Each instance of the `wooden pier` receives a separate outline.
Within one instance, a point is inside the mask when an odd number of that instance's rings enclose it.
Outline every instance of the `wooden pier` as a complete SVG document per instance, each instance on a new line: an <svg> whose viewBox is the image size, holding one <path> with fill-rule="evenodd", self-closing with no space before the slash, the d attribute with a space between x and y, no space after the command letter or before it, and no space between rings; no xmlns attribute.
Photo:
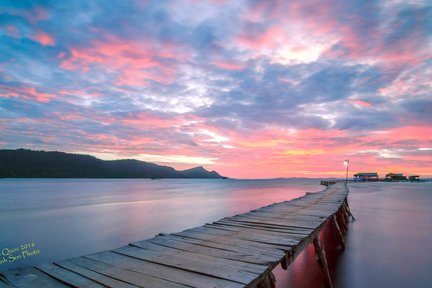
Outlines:
<svg viewBox="0 0 432 288"><path fill-rule="evenodd" d="M0 288L11 287L30 287L34 288L59 287L84 287L88 288L111 287L131 288L136 287L227 287L233 288L248 287L266 288L275 287L275 278L272 271L280 263L285 270L309 243L313 243L326 281L325 286L332 287L325 254L319 233L327 222L335 226L340 240L341 247L344 248L343 234L351 215L347 201L348 189L345 183L338 182L317 193L308 193L304 196L293 200L274 204L231 217L224 218L213 223L171 234L160 234L151 239L132 243L120 248L39 266L13 269L0 273Z"/></svg>

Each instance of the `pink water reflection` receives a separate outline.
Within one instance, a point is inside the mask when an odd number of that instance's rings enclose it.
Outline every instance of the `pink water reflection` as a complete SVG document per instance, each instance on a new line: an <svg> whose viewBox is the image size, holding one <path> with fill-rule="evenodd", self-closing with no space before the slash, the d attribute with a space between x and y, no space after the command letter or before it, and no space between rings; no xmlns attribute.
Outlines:
<svg viewBox="0 0 432 288"><path fill-rule="evenodd" d="M296 179L262 180L169 180L153 181L149 180L91 179L2 179L0 183L0 232L0 244L11 247L30 241L36 241L41 252L38 257L28 258L21 262L0 266L2 270L15 267L56 261L118 247L132 242L150 238L161 232L166 233L177 232L236 214L243 213L270 204L291 199L303 195L308 192L321 190L318 180Z"/></svg>

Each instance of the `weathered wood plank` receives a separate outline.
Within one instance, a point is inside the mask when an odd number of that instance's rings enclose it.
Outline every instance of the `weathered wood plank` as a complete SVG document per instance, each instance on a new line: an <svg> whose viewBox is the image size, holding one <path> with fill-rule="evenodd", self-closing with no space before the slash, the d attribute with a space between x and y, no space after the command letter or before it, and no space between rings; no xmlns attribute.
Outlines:
<svg viewBox="0 0 432 288"><path fill-rule="evenodd" d="M11 288L15 286L12 286L3 281L4 280L0 278L0 288Z"/></svg>
<svg viewBox="0 0 432 288"><path fill-rule="evenodd" d="M296 245L300 241L295 239L288 237L288 235L284 235L287 237L282 237L279 235L272 235L259 230L257 229L254 233L246 229L241 229L237 230L231 229L224 229L219 225L207 224L202 227L218 230L221 230L225 232L229 232L229 234L225 234L236 238L248 240L258 242L278 245L292 247Z"/></svg>
<svg viewBox="0 0 432 288"><path fill-rule="evenodd" d="M252 219L253 218L237 217L233 217L231 218L223 218L222 220L237 222L251 223L265 225L265 226L274 227L282 227L307 228L313 230L318 224L314 225L304 221L289 221L284 222L280 221L260 220Z"/></svg>
<svg viewBox="0 0 432 288"><path fill-rule="evenodd" d="M235 288L239 288L244 286L243 284L205 275L171 267L154 263L109 251L102 252L86 256L84 257L88 258L116 266L121 268L135 271L161 278L174 282L194 287Z"/></svg>
<svg viewBox="0 0 432 288"><path fill-rule="evenodd" d="M67 261L63 261L56 263L58 265L68 270L72 271L76 273L92 280L100 284L104 285L108 287L123 288L136 288L136 286L134 285L129 284L96 272L83 267L76 264L68 260Z"/></svg>
<svg viewBox="0 0 432 288"><path fill-rule="evenodd" d="M284 232L284 231L294 236L297 234L302 236L302 238L305 237L315 230L309 228L307 232L302 232L306 230L302 229L304 228L290 227L274 226L270 225L257 223L237 221L217 221L219 222L215 222L212 232L215 229L221 229L223 228L219 226L216 224L229 225L241 227L256 229L259 231L260 229L265 230L272 230L278 232ZM198 228L204 228L211 228L207 224ZM292 242L296 240L296 238L292 238ZM298 230L298 233L293 232Z"/></svg>
<svg viewBox="0 0 432 288"><path fill-rule="evenodd" d="M276 214L268 213L264 211L257 210L246 213L238 216L250 217L254 217L262 219L281 220L289 219L307 221L321 221L323 216L318 216L307 214L308 215L297 213L283 213L283 212Z"/></svg>
<svg viewBox="0 0 432 288"><path fill-rule="evenodd" d="M271 265L276 264L280 261L279 257L275 258L272 258L267 255L263 254L241 253L237 252L229 251L222 249L211 247L207 247L199 245L177 241L168 237L160 236L155 238L147 240L150 242L159 245L163 247L173 248L186 251L192 253L206 255L214 257L221 258L243 262L264 265Z"/></svg>
<svg viewBox="0 0 432 288"><path fill-rule="evenodd" d="M301 228L295 228L291 227L287 228L279 227L269 227L265 225L254 224L248 223L243 223L232 221L218 221L212 223L212 226L215 226L215 228L230 230L236 231L241 229L241 230L253 232L256 231L258 232L271 233L274 235L283 235L289 239L298 240L302 239L311 233L313 230L306 231Z"/></svg>
<svg viewBox="0 0 432 288"><path fill-rule="evenodd" d="M221 243L204 240L179 236L171 234L167 234L166 236L171 238L177 241L199 245L205 247L209 247L216 248L228 251L231 251L239 253L249 253L253 255L256 254L263 254L263 250L250 246L246 248L241 246L233 245L226 243ZM272 251L267 249L264 254L272 258L279 258L284 255L280 250L276 250Z"/></svg>
<svg viewBox="0 0 432 288"><path fill-rule="evenodd" d="M238 219L233 218L231 219L221 219L221 221L228 221L232 222L241 223L258 226L272 228L276 229L295 228L302 228L309 229L313 231L315 227L320 224L314 225L310 225L312 224L296 221L295 223L294 221L282 223L283 222L277 223L273 223L270 221L260 221L252 219L242 219L238 218Z"/></svg>
<svg viewBox="0 0 432 288"><path fill-rule="evenodd" d="M71 287L67 285L57 280L56 280L42 272L33 267L27 267L23 268L12 269L1 273L6 279L8 281L13 285L17 287L24 288L44 288L48 287L59 288Z"/></svg>
<svg viewBox="0 0 432 288"><path fill-rule="evenodd" d="M107 286L105 286L93 281L93 280L87 278L68 270L54 264L45 264L35 267L41 271L60 281L61 281L74 287L87 288L103 288Z"/></svg>
<svg viewBox="0 0 432 288"><path fill-rule="evenodd" d="M163 256L168 255L171 257L176 256L187 258L193 258L205 262L210 261L216 264L229 268L233 268L253 273L261 273L267 269L267 265L261 265L249 263L216 257L201 254L197 253L192 253L187 251L169 247L165 246L158 245L153 243L149 240L134 242L130 244L130 245L148 250L159 253Z"/></svg>
<svg viewBox="0 0 432 288"><path fill-rule="evenodd" d="M140 273L130 270L118 268L118 267L101 262L93 260L88 258L81 257L69 260L73 263L80 266L93 271L124 282L134 285L138 287L147 288L159 287L176 288L184 288L188 286L177 283L169 281L163 279Z"/></svg>
<svg viewBox="0 0 432 288"><path fill-rule="evenodd" d="M265 243L261 241L256 241L256 239L249 239L246 237L241 237L239 236L235 238L226 233L221 229L203 230L202 227L198 227L201 229L193 231L189 230L173 234L186 237L195 238L210 241L225 243L236 245L244 247L253 247L265 250L270 249L286 251L291 249L291 246L274 244L269 243Z"/></svg>
<svg viewBox="0 0 432 288"><path fill-rule="evenodd" d="M174 256L158 252L132 246L126 246L113 250L114 252L156 263L181 269L186 270L233 281L244 284L252 282L258 278L260 274L242 270L238 268L231 267L227 267L218 263L203 261L202 259L198 259L194 257L183 257L179 255ZM262 273L267 270L266 268Z"/></svg>
<svg viewBox="0 0 432 288"><path fill-rule="evenodd" d="M267 213L263 211L255 211L253 212L249 212L242 215L243 216L248 217L252 217L261 219L280 220L278 221L290 220L290 219L294 220L309 221L314 222L318 221L318 222L328 217L328 215L313 215L311 212L313 211L307 211L310 212L306 214L297 212L298 213L292 214L294 213L277 213L279 214L271 213Z"/></svg>

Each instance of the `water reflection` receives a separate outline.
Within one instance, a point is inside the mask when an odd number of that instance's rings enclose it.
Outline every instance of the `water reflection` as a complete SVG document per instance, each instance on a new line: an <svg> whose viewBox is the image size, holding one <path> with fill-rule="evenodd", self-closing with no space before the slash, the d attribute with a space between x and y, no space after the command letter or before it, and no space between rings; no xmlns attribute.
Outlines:
<svg viewBox="0 0 432 288"><path fill-rule="evenodd" d="M130 242L150 238L161 232L167 233L176 232L217 220L224 217L246 212L262 206L300 196L307 192L320 190L317 180L292 179L286 180L164 180L160 181L138 180L58 179L23 179L19 180L4 179L0 181L0 244L4 247L11 247L31 241L35 241L41 253L35 257L28 258L11 264L0 264L0 270L16 267L56 261L125 245Z"/></svg>
<svg viewBox="0 0 432 288"><path fill-rule="evenodd" d="M10 264L0 264L0 270L55 261L115 248L131 242L149 238L161 232L176 232L276 202L284 201L302 195L306 192L322 190L317 180L294 179L282 180L171 180L154 181L146 180L87 180L49 179L15 180L1 179L0 184L0 248L15 246L27 242L35 241L41 253L36 256ZM323 230L322 235L326 250L331 275L336 287L430 287L432 280L432 256L431 236L432 226L432 183L363 183L350 185L351 192L349 196L351 208L357 219L350 227L345 236L347 249L341 252L331 224ZM323 285L321 270L316 261L313 245L309 245L286 271L276 267L277 287L315 288Z"/></svg>
<svg viewBox="0 0 432 288"><path fill-rule="evenodd" d="M334 288L414 287L431 287L432 277L430 270L432 266L432 252L430 231L432 231L432 183L359 183L350 185L350 193L349 198L351 209L357 220L349 225L349 229L345 235L346 250L342 251L337 247L338 243L334 236L332 225L327 226L322 233L328 259L331 276L334 281ZM309 245L305 251L291 265L288 271L284 271L280 268L276 270L278 288L294 287L299 288L310 288L323 287L322 273L315 259L313 245Z"/></svg>

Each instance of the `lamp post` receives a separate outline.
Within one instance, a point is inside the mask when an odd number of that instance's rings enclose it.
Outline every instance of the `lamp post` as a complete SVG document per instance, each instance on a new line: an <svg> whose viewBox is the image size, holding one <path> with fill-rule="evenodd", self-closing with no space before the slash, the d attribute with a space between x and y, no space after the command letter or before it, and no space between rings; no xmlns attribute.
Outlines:
<svg viewBox="0 0 432 288"><path fill-rule="evenodd" d="M345 181L347 185L348 176L349 162L349 161L347 158L345 161L344 159L344 164L346 167L346 179Z"/></svg>

